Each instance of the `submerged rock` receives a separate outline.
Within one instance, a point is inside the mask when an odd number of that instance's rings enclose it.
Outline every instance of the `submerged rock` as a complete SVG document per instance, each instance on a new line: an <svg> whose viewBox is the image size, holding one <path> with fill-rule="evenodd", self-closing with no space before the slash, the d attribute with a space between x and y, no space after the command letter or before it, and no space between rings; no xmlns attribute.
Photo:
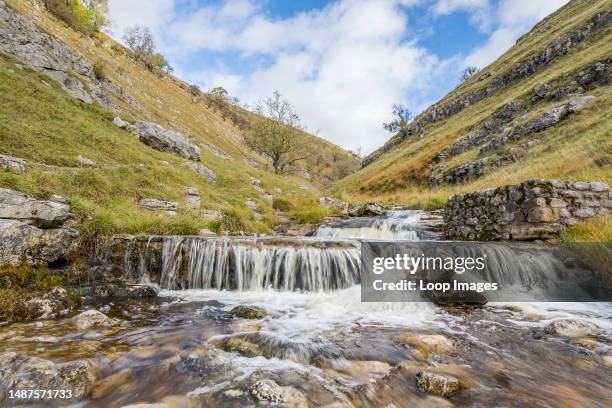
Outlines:
<svg viewBox="0 0 612 408"><path fill-rule="evenodd" d="M251 396L257 401L265 401L277 404L284 407L297 408L308 407L308 401L304 394L300 391L292 387L285 386L281 386L274 381L269 379L266 379L258 381L251 386L250 391Z"/></svg>
<svg viewBox="0 0 612 408"><path fill-rule="evenodd" d="M581 337L595 335L601 331L598 326L587 321L572 319L563 319L561 320L556 320L552 322L545 327L545 332L549 334L554 334L565 337Z"/></svg>
<svg viewBox="0 0 612 408"><path fill-rule="evenodd" d="M415 335L408 333L393 337L393 341L397 343L404 344L416 347L425 357L430 353L445 355L449 355L454 353L456 349L454 342L450 339L443 335Z"/></svg>
<svg viewBox="0 0 612 408"><path fill-rule="evenodd" d="M86 360L82 360L58 364L51 361L35 357L9 352L0 355L0 376L3 380L0 384L0 388L5 388L4 393L0 393L0 401L7 396L5 392L9 389L19 389L70 390L72 394L71 400L80 400L88 394L96 378L96 373L93 364Z"/></svg>
<svg viewBox="0 0 612 408"><path fill-rule="evenodd" d="M240 305L233 308L230 312L233 316L248 319L261 319L267 317L267 312L263 309L252 306L248 306Z"/></svg>
<svg viewBox="0 0 612 408"><path fill-rule="evenodd" d="M416 380L418 389L422 391L446 397L455 395L460 389L460 383L457 378L449 375L441 374L426 371L422 371L416 374Z"/></svg>

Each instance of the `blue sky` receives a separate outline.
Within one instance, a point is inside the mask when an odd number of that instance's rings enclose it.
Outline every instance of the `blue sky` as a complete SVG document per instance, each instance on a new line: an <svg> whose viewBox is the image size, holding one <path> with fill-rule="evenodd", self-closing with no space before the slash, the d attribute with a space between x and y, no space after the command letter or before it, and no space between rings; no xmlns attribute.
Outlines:
<svg viewBox="0 0 612 408"><path fill-rule="evenodd" d="M243 102L251 106L277 89L294 105L308 129L343 147L368 153L385 142L390 135L380 125L390 119L392 103L403 103L417 114L453 89L463 68L472 65L483 68L509 48L538 21L564 4L566 0L254 0L110 0L110 13L113 21L112 34L119 39L125 27L136 24L149 26L154 34L160 51L167 56L179 77L206 90L221 85Z"/></svg>

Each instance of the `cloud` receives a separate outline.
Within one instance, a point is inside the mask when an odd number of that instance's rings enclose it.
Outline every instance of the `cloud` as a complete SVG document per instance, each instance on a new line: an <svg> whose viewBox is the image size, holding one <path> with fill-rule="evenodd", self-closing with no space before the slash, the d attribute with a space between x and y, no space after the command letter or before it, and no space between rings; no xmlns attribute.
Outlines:
<svg viewBox="0 0 612 408"><path fill-rule="evenodd" d="M147 0L109 0L109 6L110 16L112 23L112 31L119 36L127 26L138 25L145 25L155 30L157 28L172 20L175 8L175 0L157 0L153 1Z"/></svg>
<svg viewBox="0 0 612 408"><path fill-rule="evenodd" d="M487 7L488 5L488 0L438 0L432 8L433 12L438 15L447 15L459 10L467 10L471 11Z"/></svg>

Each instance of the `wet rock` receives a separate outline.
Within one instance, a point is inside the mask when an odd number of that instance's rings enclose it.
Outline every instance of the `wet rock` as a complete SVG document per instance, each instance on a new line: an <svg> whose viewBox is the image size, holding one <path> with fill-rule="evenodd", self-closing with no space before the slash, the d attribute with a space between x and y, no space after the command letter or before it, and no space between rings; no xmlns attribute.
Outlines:
<svg viewBox="0 0 612 408"><path fill-rule="evenodd" d="M221 349L227 352L233 352L238 353L246 357L257 357L262 355L263 351L259 345L255 343L251 342L247 336L238 335L226 338L220 341L213 341L211 342Z"/></svg>
<svg viewBox="0 0 612 408"><path fill-rule="evenodd" d="M600 332L600 328L596 325L587 321L571 319L563 319L561 320L556 320L552 322L545 327L545 332L549 334L554 334L565 337L580 337L596 335Z"/></svg>
<svg viewBox="0 0 612 408"><path fill-rule="evenodd" d="M17 174L21 174L25 172L27 161L24 159L16 157L5 155L0 155L0 168Z"/></svg>
<svg viewBox="0 0 612 408"><path fill-rule="evenodd" d="M92 294L99 298L135 298L139 299L146 298L152 298L157 296L157 289L153 286L142 284L112 284L99 284L92 288Z"/></svg>
<svg viewBox="0 0 612 408"><path fill-rule="evenodd" d="M166 129L155 123L142 121L137 121L133 124L136 128L136 133L139 137L140 141L149 146L157 150L172 153L184 158L196 160L200 160L200 150L197 146L186 139L180 134Z"/></svg>
<svg viewBox="0 0 612 408"><path fill-rule="evenodd" d="M319 202L320 206L324 208L335 209L341 210L340 211L340 213L344 215L348 214L348 205L346 202L336 199L328 197L320 197Z"/></svg>
<svg viewBox="0 0 612 408"><path fill-rule="evenodd" d="M184 165L185 168L198 172L199 174L203 176L209 181L212 183L215 183L217 179L216 174L210 169L200 164L192 162L186 162Z"/></svg>
<svg viewBox="0 0 612 408"><path fill-rule="evenodd" d="M79 330L83 330L90 329L96 327L110 327L117 324L119 322L115 319L110 318L104 314L96 310L90 309L79 314L72 319L73 322Z"/></svg>
<svg viewBox="0 0 612 408"><path fill-rule="evenodd" d="M84 360L58 364L39 358L9 352L0 355L0 376L3 380L0 384L0 388L4 388L5 399L7 389L42 389L49 390L60 389L72 391L72 400L80 400L88 394L96 378L95 368L91 362Z"/></svg>
<svg viewBox="0 0 612 408"><path fill-rule="evenodd" d="M129 124L130 126L129 122L123 120L119 117L115 117L112 122L114 125L120 128L125 129Z"/></svg>
<svg viewBox="0 0 612 408"><path fill-rule="evenodd" d="M433 302L441 306L464 306L477 307L486 305L488 301L486 297L481 293L474 291L457 291L451 290L446 292L438 291L431 291L427 293L427 297Z"/></svg>
<svg viewBox="0 0 612 408"><path fill-rule="evenodd" d="M448 375L435 373L426 371L422 371L416 374L416 380L418 389L422 391L445 397L449 397L455 395L460 389L460 384L458 378Z"/></svg>
<svg viewBox="0 0 612 408"><path fill-rule="evenodd" d="M456 350L456 346L452 340L443 335L416 335L409 333L404 334L393 337L393 341L397 343L409 345L415 347L425 356L431 353L442 355L448 355L453 354Z"/></svg>
<svg viewBox="0 0 612 408"><path fill-rule="evenodd" d="M265 379L258 381L251 386L250 391L251 396L257 401L265 401L274 403L284 407L293 408L308 408L308 401L304 394L300 391L294 388L285 386L281 386L272 380Z"/></svg>
<svg viewBox="0 0 612 408"><path fill-rule="evenodd" d="M151 211L160 211L164 212L171 216L175 216L178 209L178 202L165 201L149 198L144 198L140 200L139 205L145 209Z"/></svg>
<svg viewBox="0 0 612 408"><path fill-rule="evenodd" d="M233 316L248 319L261 319L267 316L267 312L261 308L249 306L240 305L233 308L230 312Z"/></svg>
<svg viewBox="0 0 612 408"><path fill-rule="evenodd" d="M80 306L80 298L73 293L70 293L60 286L55 286L51 290L32 293L25 298L18 301L13 306L12 315L13 313L13 321L28 321L38 319L44 319L53 318L65 310L69 311L74 308Z"/></svg>
<svg viewBox="0 0 612 408"><path fill-rule="evenodd" d="M367 204L359 205L350 209L349 211L349 215L354 217L358 217L377 216L384 214L384 210L379 204L373 203L369 203Z"/></svg>
<svg viewBox="0 0 612 408"><path fill-rule="evenodd" d="M72 214L69 213L69 207L64 204L52 201L40 200L27 196L20 192L12 190L0 188L0 218L16 220L41 228L50 228L62 226L68 220L72 218Z"/></svg>

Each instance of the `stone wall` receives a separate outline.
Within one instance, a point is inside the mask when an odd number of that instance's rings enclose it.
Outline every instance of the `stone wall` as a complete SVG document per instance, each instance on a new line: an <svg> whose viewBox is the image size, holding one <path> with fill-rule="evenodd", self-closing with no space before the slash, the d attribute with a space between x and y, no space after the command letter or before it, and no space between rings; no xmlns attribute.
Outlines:
<svg viewBox="0 0 612 408"><path fill-rule="evenodd" d="M528 240L557 238L568 225L582 222L587 219L608 214L612 211L612 197L607 184L599 182L566 182L555 180L529 180L520 184L504 186L451 197L446 204L444 212L444 234L447 239L476 240Z"/></svg>

